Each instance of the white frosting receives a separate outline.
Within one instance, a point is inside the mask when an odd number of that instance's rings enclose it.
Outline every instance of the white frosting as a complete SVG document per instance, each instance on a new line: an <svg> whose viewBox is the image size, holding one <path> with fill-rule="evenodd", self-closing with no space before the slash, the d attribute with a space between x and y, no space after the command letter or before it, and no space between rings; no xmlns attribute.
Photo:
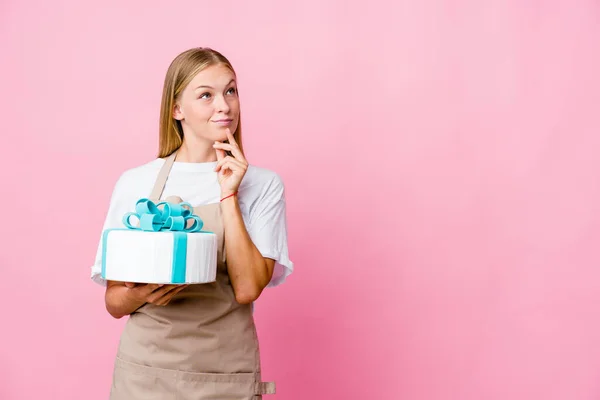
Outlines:
<svg viewBox="0 0 600 400"><path fill-rule="evenodd" d="M106 274L104 279L117 281L147 283L171 283L174 241L173 232L166 231L158 232L147 232L136 230L115 230L108 233L106 245ZM217 236L213 233L187 233L186 269L186 283L206 283L215 281L217 266Z"/></svg>

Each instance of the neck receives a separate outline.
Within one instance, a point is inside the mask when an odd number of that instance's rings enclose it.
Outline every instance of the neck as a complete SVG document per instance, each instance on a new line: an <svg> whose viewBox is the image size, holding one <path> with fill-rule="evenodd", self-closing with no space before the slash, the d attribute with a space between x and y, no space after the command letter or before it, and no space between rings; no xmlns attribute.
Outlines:
<svg viewBox="0 0 600 400"><path fill-rule="evenodd" d="M217 160L215 149L212 146L213 143L204 139L185 136L182 144L177 153L176 160L174 161L183 162L194 163L213 162Z"/></svg>

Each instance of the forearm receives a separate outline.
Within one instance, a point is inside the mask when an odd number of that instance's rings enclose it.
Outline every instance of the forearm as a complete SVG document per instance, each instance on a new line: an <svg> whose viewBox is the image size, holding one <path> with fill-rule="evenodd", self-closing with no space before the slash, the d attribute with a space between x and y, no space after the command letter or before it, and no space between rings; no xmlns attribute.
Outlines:
<svg viewBox="0 0 600 400"><path fill-rule="evenodd" d="M272 270L252 241L246 229L242 216L237 197L234 196L223 201L221 204L224 226L224 233L226 245L227 267L237 301L242 304L250 303L257 299L262 291L271 280Z"/></svg>
<svg viewBox="0 0 600 400"><path fill-rule="evenodd" d="M108 282L105 294L105 298L106 308L110 315L118 319L124 316L132 313L146 303L142 300L138 299L131 294L131 290L127 287L120 283L116 283Z"/></svg>

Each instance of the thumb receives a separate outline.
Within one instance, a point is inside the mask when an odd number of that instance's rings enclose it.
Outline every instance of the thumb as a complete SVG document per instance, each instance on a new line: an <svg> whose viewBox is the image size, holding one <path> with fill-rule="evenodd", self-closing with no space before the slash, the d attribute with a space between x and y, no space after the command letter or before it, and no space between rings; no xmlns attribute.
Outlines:
<svg viewBox="0 0 600 400"><path fill-rule="evenodd" d="M217 156L217 161L221 161L224 157L225 159L225 154L224 150L220 149L215 149Z"/></svg>

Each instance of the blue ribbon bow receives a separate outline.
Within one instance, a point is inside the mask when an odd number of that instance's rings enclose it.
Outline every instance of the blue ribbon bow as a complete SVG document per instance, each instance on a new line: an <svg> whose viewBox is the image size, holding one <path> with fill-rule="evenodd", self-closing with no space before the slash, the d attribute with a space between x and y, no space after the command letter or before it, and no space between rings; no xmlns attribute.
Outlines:
<svg viewBox="0 0 600 400"><path fill-rule="evenodd" d="M204 224L201 218L193 213L193 208L189 203L185 202L176 204L164 201L157 204L147 198L142 198L136 202L136 212L129 212L124 215L122 220L125 226L129 229L158 232L159 231L200 232ZM139 221L139 227L132 225L130 219L135 216ZM187 227L189 220L193 221L191 226ZM162 210L158 207L164 205Z"/></svg>

